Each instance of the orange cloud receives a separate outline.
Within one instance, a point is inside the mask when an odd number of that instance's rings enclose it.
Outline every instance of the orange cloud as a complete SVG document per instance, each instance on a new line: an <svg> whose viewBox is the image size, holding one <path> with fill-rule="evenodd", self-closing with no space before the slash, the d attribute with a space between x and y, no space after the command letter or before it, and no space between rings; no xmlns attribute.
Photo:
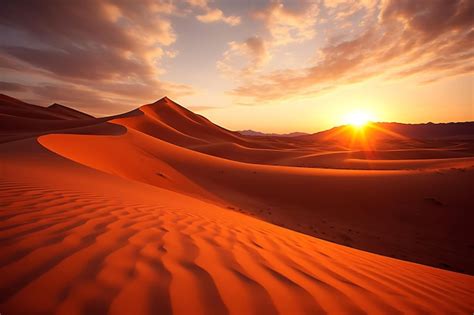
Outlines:
<svg viewBox="0 0 474 315"><path fill-rule="evenodd" d="M262 21L265 28L268 33L264 38L260 36L252 36L243 41L232 41L228 43L228 48L224 53L222 58L216 64L219 71L227 76L232 78L237 81L246 81L255 80L252 76L259 72L264 65L270 60L274 50L281 46L293 43L300 43L312 39L315 35L315 26L319 10L316 2L299 1L296 9L289 8L280 1L272 1L262 9L251 12L251 15L258 20Z"/></svg>
<svg viewBox="0 0 474 315"><path fill-rule="evenodd" d="M312 94L341 85L362 81L375 76L384 76L388 78L397 78L420 74L427 76L432 80L460 74L472 73L472 67L465 66L474 64L474 46L472 45L474 37L474 2L467 0L453 0L437 1L425 0L415 1L405 0L401 1L385 0L378 8L373 10L374 22L362 32L349 39L333 43L329 42L327 46L318 51L319 57L313 66L296 69L285 69L261 75L251 82L247 82L236 88L231 93L238 96L260 101L287 98L293 95Z"/></svg>
<svg viewBox="0 0 474 315"><path fill-rule="evenodd" d="M242 42L230 42L228 50L224 54L222 59L217 64L217 68L223 73L232 77L241 76L246 76L255 72L269 60L270 56L264 40L257 36L253 36ZM239 65L246 62L238 59L244 57L249 60L244 67Z"/></svg>
<svg viewBox="0 0 474 315"><path fill-rule="evenodd" d="M201 22L206 23L223 22L232 26L240 25L241 19L239 16L228 16L224 15L223 11L219 9L210 7L207 0L188 0L187 3L194 7L197 7L204 11L204 13L196 16L196 19Z"/></svg>
<svg viewBox="0 0 474 315"><path fill-rule="evenodd" d="M271 2L265 9L253 13L256 18L264 21L267 30L271 36L273 45L285 45L292 42L300 42L312 39L315 35L316 31L314 27L316 24L319 8L318 4L314 2L302 3L299 11L291 10L284 5L281 1Z"/></svg>
<svg viewBox="0 0 474 315"><path fill-rule="evenodd" d="M225 16L221 10L219 9L211 9L202 15L198 15L196 18L200 21L204 23L210 23L217 22L221 21L230 25L233 26L240 24L240 17L236 16Z"/></svg>

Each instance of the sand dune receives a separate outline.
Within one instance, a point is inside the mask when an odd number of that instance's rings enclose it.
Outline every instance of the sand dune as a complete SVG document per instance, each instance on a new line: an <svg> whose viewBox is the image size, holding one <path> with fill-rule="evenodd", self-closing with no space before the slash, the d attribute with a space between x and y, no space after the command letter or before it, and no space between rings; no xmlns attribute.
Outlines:
<svg viewBox="0 0 474 315"><path fill-rule="evenodd" d="M337 143L304 138L248 137L225 129L165 98L125 114L112 117L92 118L64 107L44 108L1 96L0 103L0 217L0 312L7 314L376 314L465 314L473 311L474 276L473 240L471 230L474 204L469 187L474 179L473 145L468 138L407 140L391 142L370 151Z"/></svg>
<svg viewBox="0 0 474 315"><path fill-rule="evenodd" d="M60 113L70 118L71 119L87 119L94 118L94 116L84 113L79 111L60 104L55 103L47 107L48 110L53 112Z"/></svg>
<svg viewBox="0 0 474 315"><path fill-rule="evenodd" d="M397 171L366 171L301 168L247 164L214 157L176 146L133 130L128 130L126 134L119 136L48 135L40 138L40 143L57 153L80 163L112 174L213 201L221 206L250 213L266 220L309 234L369 251L440 267L473 273L474 260L470 254L470 223L474 217L467 210L474 206L469 190L469 183L474 179L474 158L460 161L457 169Z"/></svg>
<svg viewBox="0 0 474 315"><path fill-rule="evenodd" d="M91 170L56 156L27 139L9 144L12 153L2 152L2 160L10 162L2 168L1 194L2 208L1 310L7 313L110 314L168 314L244 314L395 313L466 313L472 310L473 277L371 254L330 243L264 222L260 220L166 190L121 179ZM36 157L22 154L26 146Z"/></svg>
<svg viewBox="0 0 474 315"><path fill-rule="evenodd" d="M306 167L357 169L410 169L448 167L458 165L456 158L474 158L474 148L472 141L464 140L466 133L474 136L474 123L447 125L448 133L437 130L444 126L421 125L419 134L426 138L427 131L434 129L435 139L437 135L448 135L452 137L443 141L408 139L396 133L382 132L373 127L377 135L390 135L396 138L395 142L372 143L370 155L362 151L363 147L358 141L352 141L349 135L353 130L349 128L337 128L327 132L296 137L252 137L229 131L190 111L165 97L154 103L140 107L132 117L125 115L118 119L108 120L173 144L211 155L248 163ZM408 134L416 134L416 126L397 124L397 131L407 130ZM354 147L348 147L348 143L336 141L333 135L338 139L348 139ZM463 136L461 140L455 138L456 132ZM368 159L372 162L358 161Z"/></svg>
<svg viewBox="0 0 474 315"><path fill-rule="evenodd" d="M376 253L452 270L474 274L469 222L474 218L468 210L474 206L469 190L469 184L474 178L474 160L469 143L445 144L440 148L425 147L399 150L354 151L321 152L305 155L312 147L300 145L298 149L253 148L232 142L221 142L200 146L184 146L190 149L218 156L225 155L227 160L191 151L171 143L178 143L182 135L176 133L161 140L162 134L143 131L143 125L130 124L130 121L141 121L147 115L134 115L131 119L127 118L109 120L115 124L123 125L129 130L120 137L104 137L53 135L40 138L40 142L51 150L82 164L116 175L207 200L232 210L251 214L267 221L324 239ZM163 99L152 105L147 105L145 112L166 112L167 122L184 130L192 127L184 126L187 120L202 121L192 113L184 112L192 118L183 118L179 105ZM264 139L262 146L277 146L279 139ZM255 163L280 165L301 166L296 168L256 165ZM203 141L216 141L204 136L213 133L207 130L201 134ZM205 120L205 128L220 130L211 123ZM234 160L251 163L239 163Z"/></svg>
<svg viewBox="0 0 474 315"><path fill-rule="evenodd" d="M248 145L252 143L256 145L261 145L258 141L246 140L237 132L232 132L214 124L202 116L195 114L165 97L152 104L146 105L139 108L141 114L114 120L116 122L140 131L144 133L178 145L189 146L226 141L239 144L244 144Z"/></svg>

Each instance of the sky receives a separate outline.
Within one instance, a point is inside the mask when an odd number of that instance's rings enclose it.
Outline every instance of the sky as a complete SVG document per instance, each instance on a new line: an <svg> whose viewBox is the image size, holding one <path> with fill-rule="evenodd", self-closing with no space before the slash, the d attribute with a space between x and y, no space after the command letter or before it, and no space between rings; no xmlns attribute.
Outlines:
<svg viewBox="0 0 474 315"><path fill-rule="evenodd" d="M0 15L0 92L31 103L45 106L57 102L99 116L121 113L152 102L165 96L229 129L236 130L250 129L267 132L315 132L343 124L349 112L366 112L376 121L393 121L409 123L461 121L474 121L474 0L292 0L284 1L262 0L185 0L181 1L133 0L36 1L2 1Z"/></svg>

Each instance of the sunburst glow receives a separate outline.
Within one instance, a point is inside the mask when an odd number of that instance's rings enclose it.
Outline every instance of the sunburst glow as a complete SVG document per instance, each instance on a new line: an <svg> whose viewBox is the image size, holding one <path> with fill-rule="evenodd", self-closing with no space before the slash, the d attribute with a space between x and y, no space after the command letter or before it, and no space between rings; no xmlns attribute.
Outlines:
<svg viewBox="0 0 474 315"><path fill-rule="evenodd" d="M370 112L359 110L358 111L354 111L350 113L349 113L345 116L344 123L349 124L355 127L360 128L364 126L375 118L373 116Z"/></svg>

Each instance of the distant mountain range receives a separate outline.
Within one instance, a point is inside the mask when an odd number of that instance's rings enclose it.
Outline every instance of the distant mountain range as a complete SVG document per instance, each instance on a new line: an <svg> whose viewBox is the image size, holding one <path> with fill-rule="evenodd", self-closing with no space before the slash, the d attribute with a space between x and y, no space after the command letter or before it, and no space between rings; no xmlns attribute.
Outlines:
<svg viewBox="0 0 474 315"><path fill-rule="evenodd" d="M354 137L354 131L369 139L376 140L388 139L403 140L408 138L422 140L435 140L441 138L474 138L474 122L468 122L430 123L410 124L391 122L375 122L369 124L362 129L356 130L351 126L338 126L325 131L318 132L310 135L299 137L303 139L315 141L350 139Z"/></svg>
<svg viewBox="0 0 474 315"><path fill-rule="evenodd" d="M60 104L55 103L47 107L40 106L27 103L4 94L0 94L0 114L19 117L36 119L53 120L65 120L88 119L94 119L94 117L90 115L71 108Z"/></svg>
<svg viewBox="0 0 474 315"><path fill-rule="evenodd" d="M293 132L284 134L272 133L265 133L257 131L252 130L248 129L250 130L246 130L236 131L239 133L246 136L250 136L273 137L296 137L300 136L309 135L308 133L300 132Z"/></svg>
<svg viewBox="0 0 474 315"><path fill-rule="evenodd" d="M401 140L405 138L417 139L421 140L426 139L449 138L451 137L474 138L474 122L425 123L415 124L408 124L393 122L375 122L369 124L359 131L364 133L366 137L376 140L387 139L396 139ZM297 138L302 140L319 141L331 141L344 140L353 138L354 130L352 126L345 125L332 128L331 129L311 134L302 132L294 132L285 134L271 133L267 133L251 130L236 131L244 136L267 137L286 137Z"/></svg>
<svg viewBox="0 0 474 315"><path fill-rule="evenodd" d="M155 102L144 106L139 110L131 111L142 114L146 113L139 123L141 127L147 126L145 133L157 135L161 138L179 145L202 145L208 143L201 138L212 139L212 143L233 143L249 147L262 147L257 137L273 139L280 137L291 138L295 141L311 142L318 141L345 142L354 140L354 134L364 134L365 138L376 141L386 139L401 140L405 139L434 140L441 138L474 139L474 122L427 123L419 124L408 124L392 122L373 122L358 131L351 126L339 126L323 131L311 134L300 132L293 132L284 134L272 133L267 133L251 130L231 131L217 125L200 115L196 114L166 97ZM94 124L125 116L126 114L97 118L90 115L60 104L53 104L48 107L44 107L26 103L6 95L0 93L0 130L26 130L30 132L47 130L51 129L60 130ZM43 120L38 125L31 120ZM18 117L14 122L11 118L12 116ZM205 137L196 138L205 134ZM192 124L185 123L192 121ZM267 143L263 147L268 147Z"/></svg>

